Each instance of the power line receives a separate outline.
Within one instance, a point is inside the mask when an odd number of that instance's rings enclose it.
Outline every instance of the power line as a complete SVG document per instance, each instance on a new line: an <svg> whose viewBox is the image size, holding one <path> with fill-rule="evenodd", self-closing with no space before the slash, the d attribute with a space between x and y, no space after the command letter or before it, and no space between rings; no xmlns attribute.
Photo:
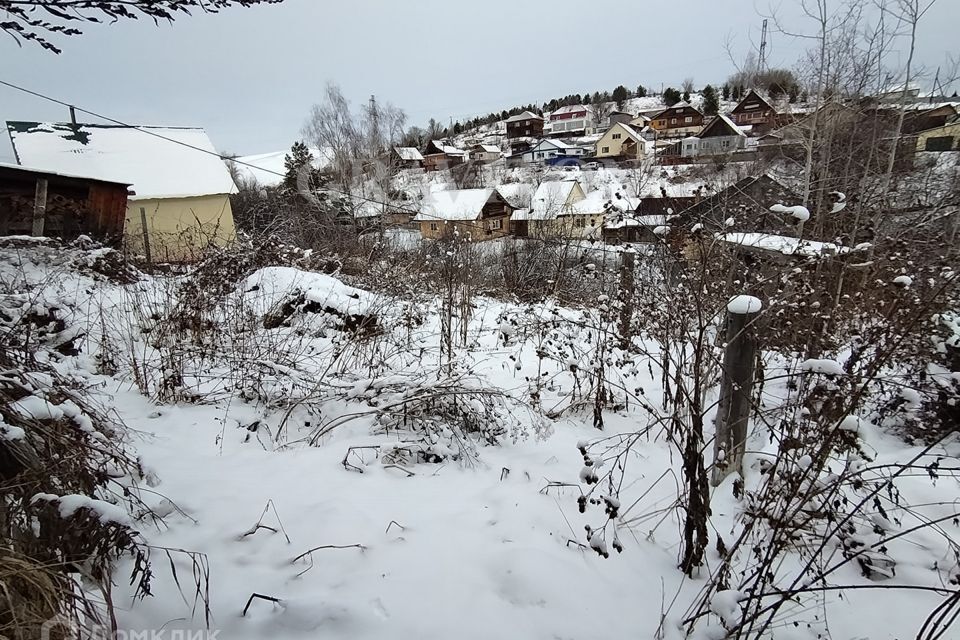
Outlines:
<svg viewBox="0 0 960 640"><path fill-rule="evenodd" d="M100 119L124 127L209 155L216 157L225 162L227 161L280 177L286 177L284 173L279 172L234 158L163 135L149 129L130 124L46 95L0 79L0 84L25 93ZM342 195L353 199L392 207L404 212L416 214L420 212L396 207L391 203L370 198L335 189L325 188L324 191Z"/></svg>
<svg viewBox="0 0 960 640"><path fill-rule="evenodd" d="M0 84L33 96L132 130L138 131L192 150L216 157L225 162L227 161L281 177L286 177L285 174L220 154L161 134L75 105L1 79ZM439 221L448 222L445 218L409 208L398 206L394 203L354 194L337 189L323 188L323 192L341 195L351 199L383 206L402 213L406 213L418 217L425 217ZM477 229L485 232L490 231L482 223L454 220L456 226ZM586 248L578 244L579 248L597 252L620 254L623 251L593 247ZM568 246L568 241L545 238L535 238L540 241L549 244ZM629 215L629 211L620 213Z"/></svg>

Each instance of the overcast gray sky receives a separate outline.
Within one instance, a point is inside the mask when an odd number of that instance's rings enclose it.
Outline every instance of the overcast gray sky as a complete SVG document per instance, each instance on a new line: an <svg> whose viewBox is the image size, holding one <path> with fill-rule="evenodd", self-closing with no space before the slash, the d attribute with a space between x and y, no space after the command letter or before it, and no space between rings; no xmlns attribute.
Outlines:
<svg viewBox="0 0 960 640"><path fill-rule="evenodd" d="M463 118L572 93L612 89L618 84L659 88L692 76L698 85L721 82L733 69L723 45L729 34L738 53L746 53L759 38L761 12L768 12L770 3L745 0L675 0L666 10L663 3L644 0L554 0L548 3L525 0L287 0L283 4L231 9L216 15L197 15L159 26L145 20L87 27L84 36L56 39L65 52L57 56L27 42L21 48L0 32L0 78L130 123L203 126L219 150L249 154L285 149L296 139L311 104L319 100L326 80L335 81L355 104L374 94L407 110L410 124L424 124L431 116L443 120ZM933 70L957 47L960 0L939 0L922 25L918 60ZM0 86L0 120L65 120L67 110ZM771 38L771 64L791 65L805 45L774 32ZM782 14L798 28L811 28L797 19L797 0L779 0ZM0 161L13 161L6 135L0 137Z"/></svg>

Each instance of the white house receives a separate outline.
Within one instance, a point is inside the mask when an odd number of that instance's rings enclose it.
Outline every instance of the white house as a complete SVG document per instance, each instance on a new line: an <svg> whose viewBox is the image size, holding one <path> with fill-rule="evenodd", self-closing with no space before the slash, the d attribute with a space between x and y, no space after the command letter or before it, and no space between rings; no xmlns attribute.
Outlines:
<svg viewBox="0 0 960 640"><path fill-rule="evenodd" d="M725 115L719 114L696 136L691 136L683 139L681 143L681 157L708 156L729 154L742 149L746 146L747 136L741 128Z"/></svg>
<svg viewBox="0 0 960 640"><path fill-rule="evenodd" d="M568 143L562 140L545 138L541 140L534 146L528 150L510 157L513 163L518 161L524 164L545 163L553 160L566 158L573 159L579 158L585 155L587 151L584 147Z"/></svg>
<svg viewBox="0 0 960 640"><path fill-rule="evenodd" d="M559 136L590 133L594 125L593 113L590 107L583 105L569 105L560 107L548 115L548 121L544 130L546 134Z"/></svg>

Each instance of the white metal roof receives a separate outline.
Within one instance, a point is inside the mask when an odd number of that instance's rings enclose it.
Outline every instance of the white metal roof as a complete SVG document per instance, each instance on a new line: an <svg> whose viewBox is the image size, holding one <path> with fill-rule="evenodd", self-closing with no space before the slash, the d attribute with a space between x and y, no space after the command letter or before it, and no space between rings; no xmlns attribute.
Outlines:
<svg viewBox="0 0 960 640"><path fill-rule="evenodd" d="M226 166L203 129L147 126L135 127L62 123L8 123L8 128L19 162L59 173L85 175L104 180L130 184L135 193L130 199L172 198L235 193L236 188Z"/></svg>

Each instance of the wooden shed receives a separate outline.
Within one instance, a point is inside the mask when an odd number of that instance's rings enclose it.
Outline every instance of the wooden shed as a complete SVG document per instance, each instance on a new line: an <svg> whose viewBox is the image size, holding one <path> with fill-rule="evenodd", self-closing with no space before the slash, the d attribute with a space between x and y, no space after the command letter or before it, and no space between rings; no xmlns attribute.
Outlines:
<svg viewBox="0 0 960 640"><path fill-rule="evenodd" d="M43 235L72 239L82 235L88 235L106 243L119 246L122 238L129 185L122 183L59 173L15 165L0 163L0 235Z"/></svg>

